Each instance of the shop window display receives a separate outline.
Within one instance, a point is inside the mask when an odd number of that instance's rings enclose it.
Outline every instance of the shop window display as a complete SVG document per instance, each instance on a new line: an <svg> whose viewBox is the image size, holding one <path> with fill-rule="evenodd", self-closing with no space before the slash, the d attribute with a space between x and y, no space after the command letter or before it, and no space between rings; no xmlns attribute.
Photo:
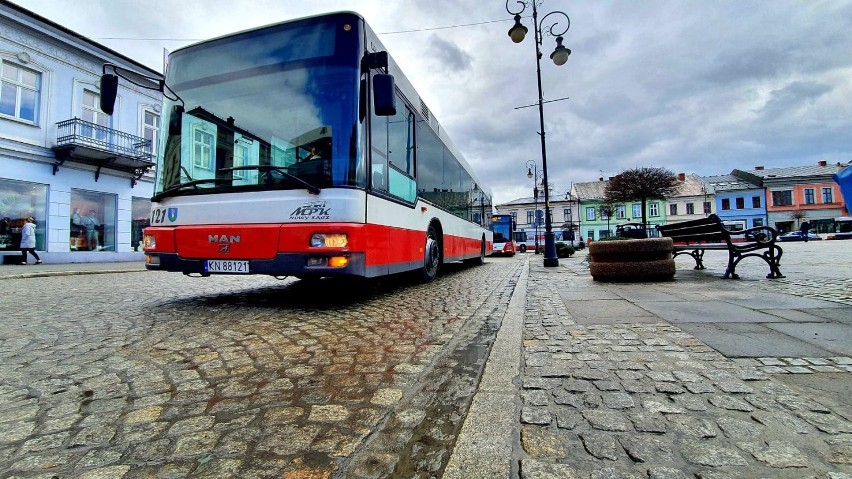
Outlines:
<svg viewBox="0 0 852 479"><path fill-rule="evenodd" d="M0 251L20 251L21 230L28 217L34 217L36 221L36 250L45 251L45 234L46 228L45 224L48 186L40 184L0 179Z"/></svg>
<svg viewBox="0 0 852 479"><path fill-rule="evenodd" d="M151 200L144 198L132 197L132 213L131 236L131 246L134 251L142 251L143 232L146 227L150 226Z"/></svg>
<svg viewBox="0 0 852 479"><path fill-rule="evenodd" d="M71 195L70 233L69 246L71 251L115 251L115 230L116 200L114 195L78 190L72 190Z"/></svg>

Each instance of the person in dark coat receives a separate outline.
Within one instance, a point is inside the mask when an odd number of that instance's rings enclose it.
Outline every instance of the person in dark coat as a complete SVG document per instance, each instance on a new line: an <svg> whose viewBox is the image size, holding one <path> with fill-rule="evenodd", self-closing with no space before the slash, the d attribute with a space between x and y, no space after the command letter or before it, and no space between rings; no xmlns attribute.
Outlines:
<svg viewBox="0 0 852 479"><path fill-rule="evenodd" d="M800 231L802 238L804 242L808 242L808 234L811 227L810 223L807 221L803 221L800 226Z"/></svg>

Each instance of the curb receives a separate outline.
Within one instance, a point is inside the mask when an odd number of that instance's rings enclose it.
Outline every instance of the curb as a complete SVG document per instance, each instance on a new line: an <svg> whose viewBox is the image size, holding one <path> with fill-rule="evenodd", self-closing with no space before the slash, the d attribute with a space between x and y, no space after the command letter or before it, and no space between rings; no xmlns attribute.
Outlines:
<svg viewBox="0 0 852 479"><path fill-rule="evenodd" d="M488 479L510 477L513 466L512 456L514 443L519 434L517 429L519 382L521 370L523 343L523 328L529 270L529 258L527 258L503 319L502 324L487 360L485 369L442 477L446 479L460 479L479 478Z"/></svg>
<svg viewBox="0 0 852 479"><path fill-rule="evenodd" d="M0 275L0 280L22 279L61 276L75 276L80 275L103 274L128 273L143 272L148 271L144 269L132 270L123 269L121 270L98 270L76 271L52 271L33 273L25 273L6 275Z"/></svg>

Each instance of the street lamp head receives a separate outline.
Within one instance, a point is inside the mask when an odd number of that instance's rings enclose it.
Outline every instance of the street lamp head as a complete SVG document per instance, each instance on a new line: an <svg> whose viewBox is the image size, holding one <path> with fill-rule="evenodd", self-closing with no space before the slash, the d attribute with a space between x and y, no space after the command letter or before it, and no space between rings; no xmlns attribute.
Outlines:
<svg viewBox="0 0 852 479"><path fill-rule="evenodd" d="M550 56L555 65L559 66L564 65L567 61L571 53L571 50L562 45L563 37L559 36L556 40L557 44L556 48Z"/></svg>
<svg viewBox="0 0 852 479"><path fill-rule="evenodd" d="M528 168L528 170L527 177L531 179L532 177L533 179L533 173L531 169L532 168Z"/></svg>
<svg viewBox="0 0 852 479"><path fill-rule="evenodd" d="M529 29L522 24L521 23L521 17L519 14L514 16L515 23L511 29L509 30L508 34L514 43L520 43L524 40L525 36Z"/></svg>

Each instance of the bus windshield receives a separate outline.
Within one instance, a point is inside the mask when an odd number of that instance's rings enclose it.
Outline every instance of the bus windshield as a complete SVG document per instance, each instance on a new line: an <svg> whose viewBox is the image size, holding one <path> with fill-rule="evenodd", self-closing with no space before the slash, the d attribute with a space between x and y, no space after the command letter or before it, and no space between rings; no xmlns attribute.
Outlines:
<svg viewBox="0 0 852 479"><path fill-rule="evenodd" d="M512 241L511 227L511 223L500 222L502 223L494 223L492 226L492 230L494 235L493 239L495 243L504 243L508 241Z"/></svg>
<svg viewBox="0 0 852 479"><path fill-rule="evenodd" d="M307 189L314 193L327 186L364 186L366 174L360 159L358 103L359 94L360 20L356 15L342 14L276 25L265 29L233 35L186 48L170 55L165 82L185 103L166 99L155 199L175 195L275 189Z"/></svg>

